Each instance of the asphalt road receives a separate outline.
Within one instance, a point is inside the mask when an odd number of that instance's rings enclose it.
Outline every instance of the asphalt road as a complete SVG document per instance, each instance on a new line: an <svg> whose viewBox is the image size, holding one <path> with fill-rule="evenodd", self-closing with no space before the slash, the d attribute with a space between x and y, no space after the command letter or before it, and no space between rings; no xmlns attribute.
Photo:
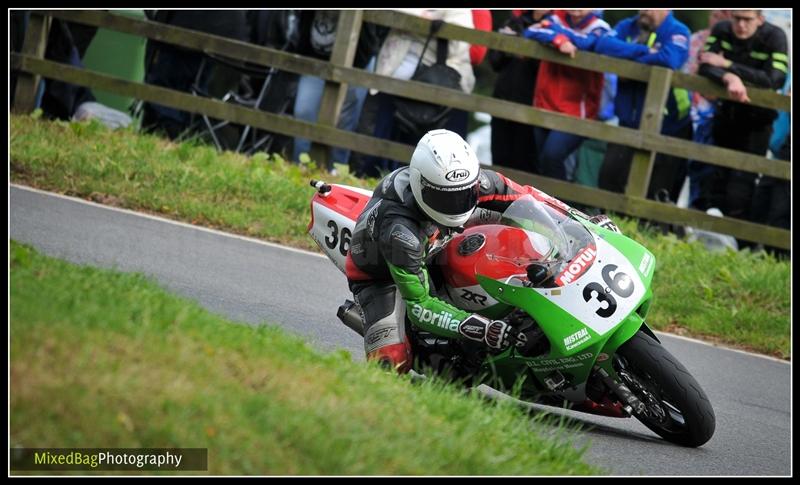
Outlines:
<svg viewBox="0 0 800 485"><path fill-rule="evenodd" d="M298 334L321 350L348 349L356 359L363 359L362 339L339 322L335 315L336 308L349 294L344 277L326 258L313 254L109 208L10 186L9 238L34 246L42 253L78 263L149 274L171 291L192 298L210 310L235 320L255 324L270 321ZM634 419L616 419L558 410L585 425L576 445L591 443L585 459L618 475L751 475L770 476L791 474L791 416L790 411L791 367L787 363L659 334L664 346L684 364L704 388L716 412L716 433L708 443L697 449L686 449L667 443Z"/></svg>

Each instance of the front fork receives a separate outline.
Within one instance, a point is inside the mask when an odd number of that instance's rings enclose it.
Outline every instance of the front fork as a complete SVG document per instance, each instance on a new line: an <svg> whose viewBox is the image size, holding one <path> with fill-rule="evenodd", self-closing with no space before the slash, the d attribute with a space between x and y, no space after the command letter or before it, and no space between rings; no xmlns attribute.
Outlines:
<svg viewBox="0 0 800 485"><path fill-rule="evenodd" d="M600 354L607 356L601 361L597 361L593 370L605 385L622 404L622 408L628 415L635 414L643 414L646 410L646 406L630 389L622 380L613 365L615 353L619 347L633 337L637 332L642 331L658 340L643 320L632 316L630 322L620 328L606 343Z"/></svg>
<svg viewBox="0 0 800 485"><path fill-rule="evenodd" d="M594 369L608 388L618 397L623 404L622 409L629 415L634 414L641 414L646 411L646 407L644 403L636 397L626 385L610 375L606 370L599 366L595 366Z"/></svg>

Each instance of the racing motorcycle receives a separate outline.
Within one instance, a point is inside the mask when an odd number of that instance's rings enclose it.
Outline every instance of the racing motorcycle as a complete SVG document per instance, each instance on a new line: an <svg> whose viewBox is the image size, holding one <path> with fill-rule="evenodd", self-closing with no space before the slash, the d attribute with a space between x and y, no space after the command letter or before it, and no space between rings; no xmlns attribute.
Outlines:
<svg viewBox="0 0 800 485"><path fill-rule="evenodd" d="M517 199L491 223L466 228L437 251L429 250L427 260L438 296L457 307L495 319L503 319L525 334L531 345L490 352L477 342L445 339L419 329L407 322L407 331L415 358L412 368L419 373L433 372L468 377L470 385L486 384L498 390L512 390L523 400L617 418L633 416L664 439L683 446L698 447L710 440L715 428L715 414L705 392L683 365L665 349L645 321L652 299L651 283L656 263L653 253L621 233L612 225L608 228L589 222L589 217L540 191ZM365 189L311 180L317 190L312 199L309 233L321 249L343 273L355 222L373 194ZM336 314L343 323L363 336L363 322L356 304L347 299Z"/></svg>

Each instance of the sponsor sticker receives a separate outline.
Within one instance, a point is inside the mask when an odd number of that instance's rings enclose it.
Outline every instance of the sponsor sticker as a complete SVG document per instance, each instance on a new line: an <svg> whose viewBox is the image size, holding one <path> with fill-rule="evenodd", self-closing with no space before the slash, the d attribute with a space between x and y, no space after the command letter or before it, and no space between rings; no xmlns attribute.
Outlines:
<svg viewBox="0 0 800 485"><path fill-rule="evenodd" d="M587 352L578 355L565 357L555 358L536 359L527 361L528 366L537 371L543 371L554 370L562 368L572 368L580 366L585 361L592 358L595 355L591 352Z"/></svg>
<svg viewBox="0 0 800 485"><path fill-rule="evenodd" d="M587 329L584 328L577 332L567 337L563 340L566 350L570 350L580 345L590 339L591 337Z"/></svg>
<svg viewBox="0 0 800 485"><path fill-rule="evenodd" d="M575 208L569 208L568 212L583 219L588 220L590 219L590 216L589 216L583 212Z"/></svg>
<svg viewBox="0 0 800 485"><path fill-rule="evenodd" d="M555 279L557 286L564 286L579 278L592 264L597 254L595 246L592 244L582 250Z"/></svg>
<svg viewBox="0 0 800 485"><path fill-rule="evenodd" d="M460 320L454 319L452 314L446 311L440 312L434 312L431 310L424 308L418 304L414 304L412 311L412 315L422 322L437 326L457 333Z"/></svg>
<svg viewBox="0 0 800 485"><path fill-rule="evenodd" d="M649 273L653 259L650 253L645 253L645 254L640 263L638 268L641 274L645 276Z"/></svg>
<svg viewBox="0 0 800 485"><path fill-rule="evenodd" d="M445 178L449 181L454 182L458 182L466 180L470 177L470 172L465 169L456 169L446 173Z"/></svg>

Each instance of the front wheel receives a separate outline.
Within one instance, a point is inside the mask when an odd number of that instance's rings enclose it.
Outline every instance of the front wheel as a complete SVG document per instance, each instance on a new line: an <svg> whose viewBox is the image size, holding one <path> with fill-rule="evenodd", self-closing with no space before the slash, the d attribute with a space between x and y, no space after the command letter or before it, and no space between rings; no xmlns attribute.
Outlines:
<svg viewBox="0 0 800 485"><path fill-rule="evenodd" d="M645 412L635 415L643 424L666 440L683 446L696 447L703 445L712 437L715 429L715 416L710 402L699 384L680 362L655 340L640 331L618 349L615 359L615 368L621 379L646 406Z"/></svg>

